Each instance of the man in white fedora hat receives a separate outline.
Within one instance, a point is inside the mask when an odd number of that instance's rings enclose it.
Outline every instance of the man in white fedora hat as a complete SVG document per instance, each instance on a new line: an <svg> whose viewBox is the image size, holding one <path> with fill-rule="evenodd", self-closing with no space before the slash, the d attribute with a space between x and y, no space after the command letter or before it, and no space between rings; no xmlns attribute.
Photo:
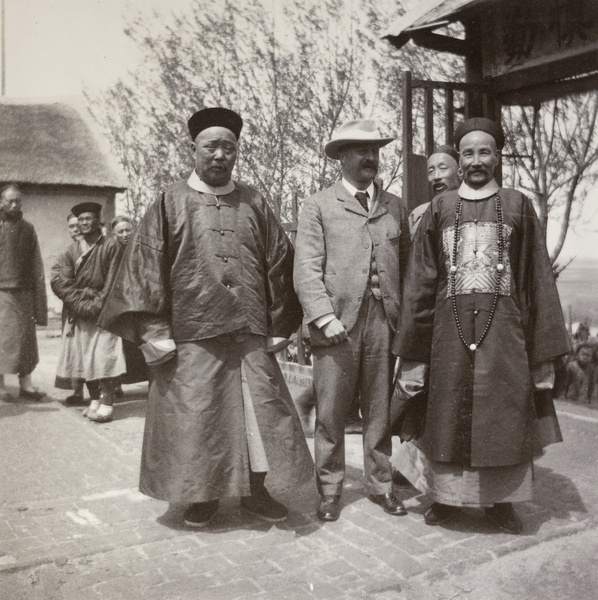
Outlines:
<svg viewBox="0 0 598 600"><path fill-rule="evenodd" d="M328 157L340 160L342 179L332 186L308 198L304 203L298 226L294 272L294 284L309 326L314 358L314 383L316 394L315 456L318 490L321 497L317 515L322 521L334 521L340 516L340 500L345 472L344 423L356 389L359 389L363 426L365 485L368 498L393 516L406 514L402 503L393 496L390 458L389 405L393 367L390 348L398 317L401 285L410 242L406 205L403 200L385 191L374 180L379 170L379 149L395 139L381 136L375 123L369 119L344 122L325 146Z"/></svg>

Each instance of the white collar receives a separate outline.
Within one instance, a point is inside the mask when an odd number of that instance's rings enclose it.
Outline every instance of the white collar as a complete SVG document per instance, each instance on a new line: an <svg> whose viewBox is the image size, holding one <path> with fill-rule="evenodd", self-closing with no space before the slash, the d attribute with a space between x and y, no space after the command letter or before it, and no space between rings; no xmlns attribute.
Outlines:
<svg viewBox="0 0 598 600"><path fill-rule="evenodd" d="M229 179L228 183L223 186L216 187L212 187L202 180L200 179L195 170L194 170L189 177L187 181L188 185L193 189L201 193L205 193L217 196L221 196L226 195L235 190L235 185L233 181Z"/></svg>
<svg viewBox="0 0 598 600"><path fill-rule="evenodd" d="M464 182L462 182L459 188L458 193L461 198L468 200L481 200L490 197L500 189L494 178L482 187L477 189L474 189Z"/></svg>
<svg viewBox="0 0 598 600"><path fill-rule="evenodd" d="M357 191L366 192L369 196L370 206L374 199L375 193L375 186L372 180L371 184L364 190L359 190L350 183L344 178L341 178L341 182L343 185L349 192L353 197Z"/></svg>

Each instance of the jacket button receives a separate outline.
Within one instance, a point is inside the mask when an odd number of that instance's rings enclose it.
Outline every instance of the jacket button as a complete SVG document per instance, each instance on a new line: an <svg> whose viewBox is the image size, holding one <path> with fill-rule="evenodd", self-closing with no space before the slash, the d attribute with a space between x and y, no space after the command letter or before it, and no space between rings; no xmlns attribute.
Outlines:
<svg viewBox="0 0 598 600"><path fill-rule="evenodd" d="M361 296L357 298L358 302L361 302L363 299Z"/></svg>
<svg viewBox="0 0 598 600"><path fill-rule="evenodd" d="M226 235L225 234L224 230L220 230L221 237L222 236Z"/></svg>
<svg viewBox="0 0 598 600"><path fill-rule="evenodd" d="M479 313L479 310L475 309L477 310L474 310L474 314L476 317Z"/></svg>
<svg viewBox="0 0 598 600"><path fill-rule="evenodd" d="M365 249L369 248L369 243L364 243L364 247Z"/></svg>
<svg viewBox="0 0 598 600"><path fill-rule="evenodd" d="M362 272L363 274L367 274L368 272L368 270L367 269L363 269Z"/></svg>
<svg viewBox="0 0 598 600"><path fill-rule="evenodd" d="M228 258L226 257L224 257L223 260L224 262L228 262Z"/></svg>

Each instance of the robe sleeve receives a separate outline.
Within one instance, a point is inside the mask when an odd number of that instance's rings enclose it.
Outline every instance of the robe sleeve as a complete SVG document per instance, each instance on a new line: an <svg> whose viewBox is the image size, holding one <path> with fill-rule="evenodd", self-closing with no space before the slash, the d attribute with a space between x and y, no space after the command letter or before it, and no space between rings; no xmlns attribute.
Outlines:
<svg viewBox="0 0 598 600"><path fill-rule="evenodd" d="M302 309L293 286L293 272L294 250L292 244L283 228L278 222L272 211L264 201L267 232L266 247L266 282L268 323L267 330L268 337L282 337L287 338L300 326L303 314Z"/></svg>
<svg viewBox="0 0 598 600"><path fill-rule="evenodd" d="M567 353L571 351L568 333L565 324L560 301L540 221L537 217L531 201L524 195L522 209L522 244L518 259L518 286L521 300L522 322L525 333L530 366L534 366Z"/></svg>
<svg viewBox="0 0 598 600"><path fill-rule="evenodd" d="M420 224L415 233L408 262L403 288L399 330L393 344L393 353L406 360L424 363L429 363L431 351L435 304L438 284L438 255L437 244L438 234L433 211L429 210L424 213Z"/></svg>
<svg viewBox="0 0 598 600"><path fill-rule="evenodd" d="M75 316L80 308L81 302L89 299L93 300L97 295L95 291L87 288L78 288L76 282L75 265L73 259L73 246L59 256L51 271L51 287L56 296L62 301L69 314Z"/></svg>
<svg viewBox="0 0 598 600"><path fill-rule="evenodd" d="M167 251L168 245L168 236L164 205L164 195L148 209L132 239L128 244L118 270L113 278L97 323L103 328L123 338L138 344L149 341L146 329L161 331L165 339L172 336L170 332L170 297L169 272Z"/></svg>
<svg viewBox="0 0 598 600"><path fill-rule="evenodd" d="M87 259L91 262L82 267L90 272L101 269L101 276L99 280L105 283L99 290L96 284L92 283L92 278L78 280L74 261L72 247L59 257L52 269L51 285L54 292L63 302L69 315L91 320L98 319L107 291L108 286L119 263L122 249L116 240L110 239L104 242L105 246L94 249L98 254ZM87 285L83 285L82 281L86 281Z"/></svg>

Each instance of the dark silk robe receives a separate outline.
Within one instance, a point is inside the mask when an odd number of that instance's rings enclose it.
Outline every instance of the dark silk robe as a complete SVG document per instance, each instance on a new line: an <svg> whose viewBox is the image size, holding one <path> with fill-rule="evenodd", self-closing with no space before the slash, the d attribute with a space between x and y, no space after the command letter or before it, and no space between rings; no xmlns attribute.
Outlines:
<svg viewBox="0 0 598 600"><path fill-rule="evenodd" d="M530 370L539 364L569 352L570 348L559 299L540 223L528 198L515 190L499 189L504 214L505 268L495 313L487 336L475 353L466 349L459 336L449 291L449 275L458 191L446 192L434 198L415 235L406 279L399 332L392 350L404 359L430 364L429 395L425 431L419 443L429 459L444 462L453 462L475 467L488 467L520 464L532 458L539 446L538 419ZM468 343L477 341L487 322L492 304L498 252L495 202L492 196L481 200L463 200L458 252L457 307L464 337Z"/></svg>
<svg viewBox="0 0 598 600"><path fill-rule="evenodd" d="M298 417L274 356L265 352L267 336L288 336L300 326L302 313L292 285L293 246L264 200L255 190L236 182L234 191L218 196L197 191L182 180L169 188L147 211L127 249L100 319L101 326L135 343L174 339L178 355L152 370L142 458L140 490L148 495L173 502L198 502L249 493L249 467L241 382L243 368L269 465L283 484L294 485L311 478L313 466Z"/></svg>

